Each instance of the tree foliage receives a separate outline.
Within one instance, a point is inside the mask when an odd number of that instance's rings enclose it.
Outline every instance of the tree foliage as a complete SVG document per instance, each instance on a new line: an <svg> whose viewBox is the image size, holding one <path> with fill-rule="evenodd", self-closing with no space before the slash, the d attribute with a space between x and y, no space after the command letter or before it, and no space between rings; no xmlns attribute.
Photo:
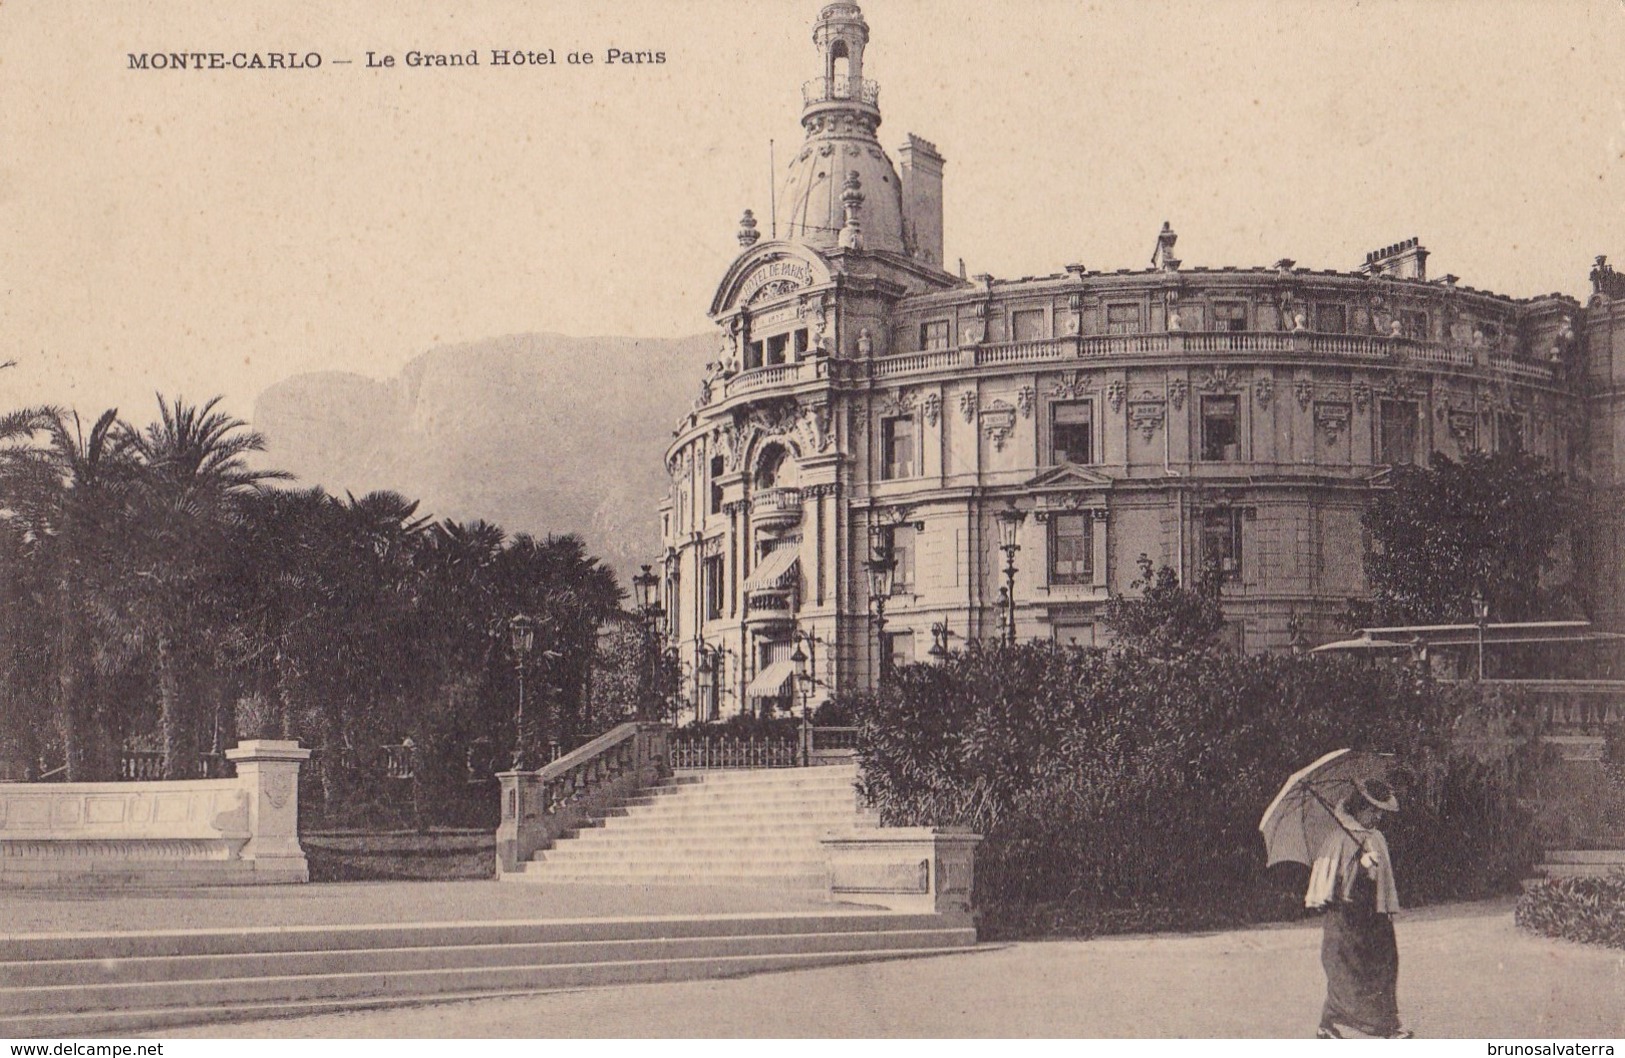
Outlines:
<svg viewBox="0 0 1625 1058"><path fill-rule="evenodd" d="M1473 596L1478 591L1488 603L1492 621L1515 621L1571 615L1583 599L1568 579L1565 544L1579 509L1569 481L1537 457L1521 452L1473 453L1458 462L1436 453L1429 467L1399 466L1363 514L1362 523L1371 538L1364 565L1370 588L1369 604L1351 607L1351 623L1357 626L1464 622L1474 620Z"/></svg>
<svg viewBox="0 0 1625 1058"><path fill-rule="evenodd" d="M319 490L279 487L286 475L251 462L264 440L212 400L201 405L160 398L156 421L138 428L108 410L87 428L73 413L54 408L23 409L0 417L0 593L0 753L86 780L114 778L120 750L157 749L167 776L185 776L240 737L293 737L318 749L314 779L336 804L378 777L383 746L412 741L419 759L414 769L431 784L511 755L518 677L506 621L521 612L536 619L536 646L524 663L531 739L572 743L596 732L587 697L598 658L598 627L619 612L623 591L576 537L511 536L488 522L432 521L413 500L388 491L338 498Z"/></svg>
<svg viewBox="0 0 1625 1058"><path fill-rule="evenodd" d="M1080 928L1103 915L1202 913L1220 918L1302 913L1302 877L1279 879L1266 872L1257 821L1287 775L1331 750L1345 746L1396 754L1403 809L1387 828L1406 898L1412 902L1495 891L1516 883L1537 849L1526 799L1544 751L1511 704L1477 699L1478 689L1437 684L1409 669L1376 667L1320 656L1290 657L1199 651L1158 658L1134 649L1097 650L1041 643L977 644L937 665L905 666L880 694L850 698L859 722L859 749L869 793L889 824L968 826L985 835L976 866L979 901L994 921L1009 924L1052 913ZM1460 732L1483 729L1495 734L1467 745ZM1182 921L1154 915L1134 922Z"/></svg>
<svg viewBox="0 0 1625 1058"><path fill-rule="evenodd" d="M1102 622L1118 643L1160 657L1211 646L1224 626L1219 573L1211 568L1204 570L1193 587L1182 587L1175 571L1166 565L1154 569L1150 558L1142 553L1138 560L1139 575L1130 586L1142 592L1138 598L1115 594L1107 601Z"/></svg>

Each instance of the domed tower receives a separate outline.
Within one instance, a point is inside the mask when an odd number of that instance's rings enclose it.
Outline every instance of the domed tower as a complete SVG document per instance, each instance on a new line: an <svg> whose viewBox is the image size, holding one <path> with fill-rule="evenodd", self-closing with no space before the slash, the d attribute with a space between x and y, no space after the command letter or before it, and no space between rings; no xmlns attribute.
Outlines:
<svg viewBox="0 0 1625 1058"><path fill-rule="evenodd" d="M914 248L905 236L902 181L875 134L881 122L877 85L863 77L863 53L870 37L860 7L845 2L825 5L814 28L813 39L820 52L822 74L804 83L802 121L807 140L790 162L776 201L785 237L826 251L841 247L913 256ZM937 158L938 184L940 188L940 162Z"/></svg>

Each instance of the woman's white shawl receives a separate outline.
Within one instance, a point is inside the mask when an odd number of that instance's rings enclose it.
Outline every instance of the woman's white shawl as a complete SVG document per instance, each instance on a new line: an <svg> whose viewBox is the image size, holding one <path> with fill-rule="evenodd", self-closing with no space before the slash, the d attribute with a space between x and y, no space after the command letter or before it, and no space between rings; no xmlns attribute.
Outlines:
<svg viewBox="0 0 1625 1058"><path fill-rule="evenodd" d="M1380 831L1364 827L1348 816L1338 812L1338 819L1347 829L1337 828L1323 842L1312 865L1305 901L1306 908L1323 908L1331 904L1350 900L1358 873L1362 871L1376 881L1376 912L1390 914L1401 910L1386 839Z"/></svg>

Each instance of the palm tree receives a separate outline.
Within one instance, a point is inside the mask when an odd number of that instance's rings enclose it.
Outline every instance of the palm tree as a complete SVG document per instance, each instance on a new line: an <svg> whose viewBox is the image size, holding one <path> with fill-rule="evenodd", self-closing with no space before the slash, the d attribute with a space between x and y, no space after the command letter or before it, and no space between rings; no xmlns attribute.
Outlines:
<svg viewBox="0 0 1625 1058"><path fill-rule="evenodd" d="M56 717L69 781L112 776L116 764L103 739L98 738L88 686L94 675L88 618L98 569L111 565L117 545L118 522L135 467L127 436L116 428L117 409L105 411L86 434L78 414L47 406L13 412L0 419L0 515L16 526L48 573L55 632L53 663L56 674Z"/></svg>
<svg viewBox="0 0 1625 1058"><path fill-rule="evenodd" d="M242 499L288 474L249 467L246 455L265 449L264 438L241 421L217 410L218 396L199 406L158 396L160 418L140 432L126 424L122 429L142 469L132 496L132 551L119 601L127 619L120 624L129 641L146 649L152 657L157 685L164 778L183 778L186 772L188 719L198 720L200 675L215 668L203 662L223 645L215 632L229 623L226 555L242 521ZM222 698L218 688L213 696L217 710Z"/></svg>

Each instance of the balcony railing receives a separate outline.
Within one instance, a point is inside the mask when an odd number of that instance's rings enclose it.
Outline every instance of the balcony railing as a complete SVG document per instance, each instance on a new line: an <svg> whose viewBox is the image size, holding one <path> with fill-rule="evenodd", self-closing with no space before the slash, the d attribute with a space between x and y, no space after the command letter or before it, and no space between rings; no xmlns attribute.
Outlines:
<svg viewBox="0 0 1625 1058"><path fill-rule="evenodd" d="M879 87L874 81L852 77L819 77L805 82L803 86L804 105L809 106L822 103L837 102L858 102L873 107L878 107Z"/></svg>
<svg viewBox="0 0 1625 1058"><path fill-rule="evenodd" d="M751 500L751 516L754 527L759 531L776 531L791 527L799 523L802 516L802 496L797 488L772 488L753 493Z"/></svg>
<svg viewBox="0 0 1625 1058"><path fill-rule="evenodd" d="M752 589L745 594L745 622L752 627L775 626L794 622L794 587L777 587Z"/></svg>
<svg viewBox="0 0 1625 1058"><path fill-rule="evenodd" d="M1271 355L1294 354L1390 362L1406 362L1468 368L1478 365L1530 380L1549 381L1554 377L1551 365L1449 344L1394 337L1268 332L1168 332L1057 338L977 344L951 349L904 352L875 359L869 365L871 377L886 378L966 368L1085 359L1171 355Z"/></svg>

